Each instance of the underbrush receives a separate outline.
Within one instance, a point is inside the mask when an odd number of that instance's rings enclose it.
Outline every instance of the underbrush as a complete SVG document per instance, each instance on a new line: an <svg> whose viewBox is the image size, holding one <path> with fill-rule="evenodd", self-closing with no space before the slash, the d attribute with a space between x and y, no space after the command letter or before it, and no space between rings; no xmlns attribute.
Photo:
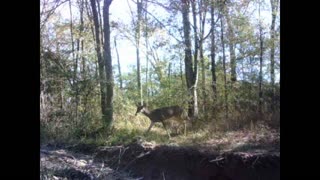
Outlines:
<svg viewBox="0 0 320 180"><path fill-rule="evenodd" d="M116 115L114 120L113 127L109 132L105 131L95 123L88 123L91 121L87 121L88 125L82 125L78 127L68 128L68 126L64 126L52 128L46 127L41 127L42 141L45 144L50 143L55 144L59 143L71 145L75 151L85 151L91 154L98 146L112 146L125 145L139 141L145 141L152 142L159 145L168 145L168 144L180 146L209 146L216 150L235 150L244 151L256 148L262 148L270 146L279 146L280 140L280 132L272 128L265 123L260 122L256 124L254 129L248 125L241 129L231 130L226 130L223 122L213 120L209 122L205 120L200 119L195 123L191 125L189 124L186 137L182 132L184 131L178 131L176 127L169 123L167 127L171 133L171 138L168 137L162 123L156 123L148 134L145 133L150 124L150 120L146 117L140 114L135 117L133 113L128 115L129 114ZM134 112L133 108L130 112Z"/></svg>

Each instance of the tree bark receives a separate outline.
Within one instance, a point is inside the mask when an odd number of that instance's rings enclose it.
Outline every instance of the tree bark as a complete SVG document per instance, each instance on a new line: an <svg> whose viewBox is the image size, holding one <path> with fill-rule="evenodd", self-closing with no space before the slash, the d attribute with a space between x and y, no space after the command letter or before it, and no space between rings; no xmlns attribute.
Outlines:
<svg viewBox="0 0 320 180"><path fill-rule="evenodd" d="M198 115L197 98L196 86L197 84L197 61L195 61L195 64L193 68L192 55L191 48L190 31L189 10L189 2L187 1L182 0L182 11L183 21L184 35L185 55L185 70L187 86L189 95L191 96L190 100L188 102L188 116L195 120L195 118L196 120Z"/></svg>
<svg viewBox="0 0 320 180"><path fill-rule="evenodd" d="M140 54L140 39L141 23L142 5L142 0L137 0L137 13L138 11L137 19L136 36L136 46L137 70L137 78L138 86L140 94L140 99L142 105L143 102L143 95L141 79L141 71Z"/></svg>
<svg viewBox="0 0 320 180"><path fill-rule="evenodd" d="M100 34L100 29L99 25L98 16L96 5L96 1L94 0L90 0L91 2L92 12L94 24L95 28L94 27L95 33L96 49L98 61L99 79L100 86L101 102L101 106L102 118L105 123L107 121L106 116L107 112L106 111L107 106L106 101L106 83L105 68L105 64L103 59L101 49Z"/></svg>
<svg viewBox="0 0 320 180"><path fill-rule="evenodd" d="M120 85L120 89L123 89L122 78L121 72L121 68L119 56L118 49L117 48L116 37L114 37L114 42L117 58L118 66L118 70Z"/></svg>
<svg viewBox="0 0 320 180"><path fill-rule="evenodd" d="M275 109L274 105L275 103L274 99L275 95L275 75L274 71L275 67L274 68L275 62L275 23L277 15L279 0L270 0L272 12L271 12L272 17L270 30L271 40L270 60L270 67L271 83L272 93L272 97L271 108L273 112Z"/></svg>
<svg viewBox="0 0 320 180"><path fill-rule="evenodd" d="M233 26L232 22L230 18L229 11L227 5L225 5L224 8L224 12L226 19L228 27L228 36L229 42L228 40L229 46L230 57L231 75L231 82L235 82L237 80L236 69L236 63L235 50L234 45L235 47L235 39Z"/></svg>
<svg viewBox="0 0 320 180"><path fill-rule="evenodd" d="M215 42L215 20L214 16L215 2L214 0L211 5L211 31L212 29L211 36L211 66L212 82L213 98L216 99L217 97L216 73L216 69L215 58L216 54L215 49L216 47Z"/></svg>
<svg viewBox="0 0 320 180"><path fill-rule="evenodd" d="M69 4L70 22L70 33L71 37L72 53L72 60L75 61L73 65L73 80L72 87L71 87L75 92L75 100L74 98L75 106L75 125L77 124L78 114L79 95L79 91L77 81L77 72L78 60L79 59L75 58L74 44L73 31L73 22L71 0L69 0Z"/></svg>
<svg viewBox="0 0 320 180"><path fill-rule="evenodd" d="M146 90L147 102L149 98L148 82L149 78L148 80L149 63L149 56L148 51L149 47L148 40L148 23L147 8L148 10L147 0L145 3L145 36L146 52Z"/></svg>
<svg viewBox="0 0 320 180"><path fill-rule="evenodd" d="M262 115L262 88L263 74L262 70L263 62L263 36L261 20L260 11L260 2L259 5L259 36L260 50L259 63L260 61L259 68L260 66L259 73L259 112L260 118Z"/></svg>
<svg viewBox="0 0 320 180"><path fill-rule="evenodd" d="M224 25L222 13L221 11L220 15L221 31L221 41L223 53L223 63L224 79L224 90L225 104L224 102L225 106L225 116L227 122L228 116L228 91L227 86L226 69L226 61L225 50L224 33L224 28L223 23Z"/></svg>
<svg viewBox="0 0 320 180"><path fill-rule="evenodd" d="M109 13L109 8L112 1L113 0L104 0L103 14L104 24L104 53L106 76L106 87L107 91L106 104L107 108L106 109L106 119L105 126L108 130L112 127L113 119L113 86L114 82L113 81L112 60L111 56L110 39L110 34Z"/></svg>
<svg viewBox="0 0 320 180"><path fill-rule="evenodd" d="M97 3L98 13L99 24L102 26L100 26L101 38L101 43L103 47L104 45L104 37L102 23L102 18L101 13L100 2L99 4L100 0L96 0Z"/></svg>

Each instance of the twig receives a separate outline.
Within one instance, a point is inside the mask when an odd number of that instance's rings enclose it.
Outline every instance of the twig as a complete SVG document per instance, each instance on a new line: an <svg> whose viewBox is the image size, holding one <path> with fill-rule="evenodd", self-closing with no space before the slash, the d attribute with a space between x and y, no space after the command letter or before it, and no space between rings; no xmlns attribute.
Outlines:
<svg viewBox="0 0 320 180"><path fill-rule="evenodd" d="M251 166L253 168L259 158L259 156L257 156L257 157Z"/></svg>
<svg viewBox="0 0 320 180"><path fill-rule="evenodd" d="M219 157L221 158L217 158L213 160L209 161L210 162L215 162L220 161L226 159L223 157Z"/></svg>
<svg viewBox="0 0 320 180"><path fill-rule="evenodd" d="M127 147L123 149L125 150L121 153L121 149L123 148L120 148L119 154L118 167L116 169L117 171L120 165L121 159L121 158L124 154L127 149L129 149L129 147Z"/></svg>

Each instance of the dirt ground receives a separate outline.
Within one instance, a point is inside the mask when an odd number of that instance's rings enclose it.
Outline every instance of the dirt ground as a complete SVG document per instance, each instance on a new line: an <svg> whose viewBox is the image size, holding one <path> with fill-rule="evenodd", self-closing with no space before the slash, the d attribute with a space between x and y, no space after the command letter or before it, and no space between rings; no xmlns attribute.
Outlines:
<svg viewBox="0 0 320 180"><path fill-rule="evenodd" d="M94 157L94 162L104 162L108 164L119 171L128 172L132 177L136 178L161 180L166 179L197 180L258 180L275 180L280 179L280 153L274 152L263 153L253 152L236 152L218 153L212 152L209 148L168 146L157 146L137 144L131 144L124 147L119 147L107 148L99 151Z"/></svg>
<svg viewBox="0 0 320 180"><path fill-rule="evenodd" d="M158 145L154 143L138 140L125 146L97 147L83 145L54 147L49 145L44 146L40 149L41 161L41 179L119 179L168 180L253 180L276 180L280 179L280 135L275 138L268 135L263 138L256 137L254 142L249 139L246 143L237 140L237 138L229 138L233 142L225 142L220 139L220 143L209 141L206 143L189 146L167 145ZM232 136L246 139L240 134L233 134Z"/></svg>

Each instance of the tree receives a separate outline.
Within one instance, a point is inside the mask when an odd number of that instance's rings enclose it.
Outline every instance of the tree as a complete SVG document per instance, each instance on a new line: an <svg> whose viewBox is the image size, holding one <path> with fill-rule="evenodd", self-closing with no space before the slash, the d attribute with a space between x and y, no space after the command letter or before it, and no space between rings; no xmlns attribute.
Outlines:
<svg viewBox="0 0 320 180"><path fill-rule="evenodd" d="M137 22L135 38L136 42L136 47L137 65L137 78L138 86L140 93L140 100L142 104L143 102L143 95L141 79L141 71L140 54L140 34L141 30L142 14L142 0L137 0Z"/></svg>
<svg viewBox="0 0 320 180"><path fill-rule="evenodd" d="M98 19L98 15L96 5L96 1L94 0L90 0L92 9L92 12L94 24L96 46L96 50L98 61L99 77L101 100L101 106L102 118L104 122L109 121L105 118L107 118L107 114L106 109L107 111L106 96L106 83L105 68L105 64L102 55L101 51L100 32L100 28Z"/></svg>
<svg viewBox="0 0 320 180"><path fill-rule="evenodd" d="M104 30L104 58L105 62L106 80L106 91L107 89L106 96L106 113L105 124L105 128L110 129L112 125L113 119L113 88L114 84L113 80L112 61L111 55L110 40L110 33L109 14L109 10L112 0L104 0L103 14Z"/></svg>
<svg viewBox="0 0 320 180"><path fill-rule="evenodd" d="M215 100L217 97L217 90L216 83L217 85L216 74L216 67L215 60L216 52L215 33L215 24L216 26L215 17L215 10L214 12L215 6L215 0L212 0L211 7L210 6L211 20L211 54L211 66L212 82L213 96Z"/></svg>
<svg viewBox="0 0 320 180"><path fill-rule="evenodd" d="M149 57L148 50L149 46L148 41L148 16L147 12L148 6L147 1L145 1L145 39L146 55L146 87L147 101L149 98L148 83L148 78L149 62Z"/></svg>
<svg viewBox="0 0 320 180"><path fill-rule="evenodd" d="M263 65L263 59L264 47L263 45L264 41L263 36L263 32L261 18L260 10L261 2L259 2L259 7L258 11L259 15L259 47L260 52L259 59L260 64L259 65L260 69L259 67L259 112L260 118L262 115L262 103L263 99L262 94L262 88L263 74L262 70L263 71L262 67Z"/></svg>
<svg viewBox="0 0 320 180"><path fill-rule="evenodd" d="M193 118L191 119L197 119L198 115L197 92L196 89L197 85L198 75L197 71L198 69L197 65L197 61L198 60L194 59L194 64L192 60L191 44L190 31L189 10L189 1L182 0L182 13L183 23L184 35L185 55L185 70L187 86L189 95L191 95L191 98L188 102L188 116ZM193 56L196 57L196 54ZM197 51L196 48L195 51Z"/></svg>
<svg viewBox="0 0 320 180"><path fill-rule="evenodd" d="M205 36L204 31L205 33L206 17L208 6L208 2L204 0L200 0L199 3L198 7L199 11L199 41L199 47L198 45L199 50L201 66L202 82L202 89L203 103L202 108L206 119L207 115L207 100L206 81L206 70L204 54L204 42L207 37L209 37L209 34L213 32L212 28L211 31Z"/></svg>
<svg viewBox="0 0 320 180"><path fill-rule="evenodd" d="M231 76L231 82L235 82L237 80L236 71L236 63L235 48L235 44L234 29L230 15L230 14L229 10L228 5L225 4L223 9L224 17L226 17L226 21L228 26L228 31L227 31L229 47L230 57Z"/></svg>
<svg viewBox="0 0 320 180"><path fill-rule="evenodd" d="M224 101L225 107L225 118L227 121L228 117L228 95L227 82L226 65L225 47L224 32L224 21L223 11L225 4L223 2L219 5L221 6L220 15L221 37L221 41L223 57L223 63L224 81L224 91L225 103Z"/></svg>
<svg viewBox="0 0 320 180"><path fill-rule="evenodd" d="M275 86L275 71L274 73L275 67L275 37L276 39L275 23L277 15L278 10L279 0L270 0L271 8L272 11L271 12L272 17L270 30L271 38L271 42L270 59L270 73L271 77L272 95L272 100L271 105L273 111L274 109Z"/></svg>
<svg viewBox="0 0 320 180"><path fill-rule="evenodd" d="M122 77L121 72L121 68L119 55L117 46L116 37L114 37L114 44L117 58L118 66L118 70L120 85L120 89L123 89Z"/></svg>

